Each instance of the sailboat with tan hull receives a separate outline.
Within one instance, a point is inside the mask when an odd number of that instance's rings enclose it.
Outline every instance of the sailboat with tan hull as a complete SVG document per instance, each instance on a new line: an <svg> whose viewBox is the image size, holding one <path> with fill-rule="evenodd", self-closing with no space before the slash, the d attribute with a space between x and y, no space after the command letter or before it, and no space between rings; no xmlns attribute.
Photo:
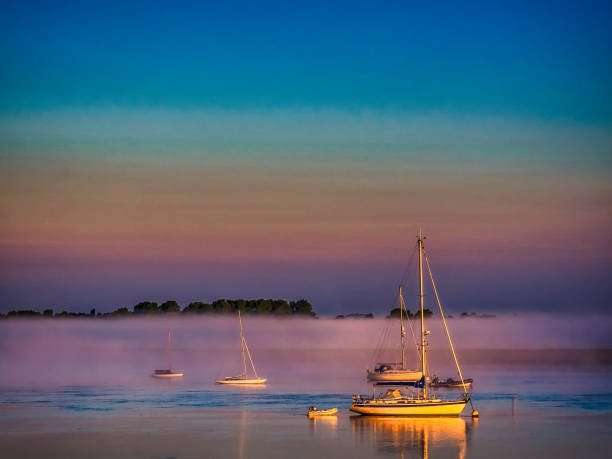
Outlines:
<svg viewBox="0 0 612 459"><path fill-rule="evenodd" d="M241 347L243 370L241 374L234 376L225 377L224 379L215 381L218 384L247 385L259 385L263 384L268 380L265 378L259 377L256 370L244 336L241 315L239 310L238 312L240 327ZM249 377L247 371L247 356L250 363L254 377Z"/></svg>
<svg viewBox="0 0 612 459"><path fill-rule="evenodd" d="M172 370L172 339L171 330L172 329L168 328L167 354L168 362L168 369L155 370L152 376L156 378L175 378L182 377L185 375L182 373L176 372Z"/></svg>
<svg viewBox="0 0 612 459"><path fill-rule="evenodd" d="M466 390L467 385L463 385L464 393L461 398L453 400L444 400L437 398L432 391L428 391L427 376L427 365L426 336L430 333L425 327L423 297L423 259L425 259L434 294L439 307L441 316L461 382L463 383L463 378L438 295L427 257L424 253L422 233L420 229L417 238L419 278L419 295L421 330L420 336L421 370L422 375L420 380L415 383L416 393L408 394L397 388L387 388L386 392L380 395L375 394L377 382L373 384L373 393L372 398L354 394L350 410L363 415L388 416L459 416L470 399L470 395ZM475 410L473 416L478 415ZM406 385L398 384L403 387Z"/></svg>

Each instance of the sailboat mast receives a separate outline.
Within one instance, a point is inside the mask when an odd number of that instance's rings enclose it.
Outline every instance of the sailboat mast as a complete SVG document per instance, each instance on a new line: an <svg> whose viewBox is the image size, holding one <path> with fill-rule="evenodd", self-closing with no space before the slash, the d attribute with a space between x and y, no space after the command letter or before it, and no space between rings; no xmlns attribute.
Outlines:
<svg viewBox="0 0 612 459"><path fill-rule="evenodd" d="M171 346L171 330L172 329L168 328L168 344L167 349L168 365L168 369L171 369L172 367L172 358L171 351L172 353Z"/></svg>
<svg viewBox="0 0 612 459"><path fill-rule="evenodd" d="M423 240L421 227L419 230L418 240L419 258L419 295L421 322L421 343L422 365L422 372L425 379L422 391L423 398L427 398L427 367L426 358L425 339L424 310L423 285L423 269L422 262Z"/></svg>
<svg viewBox="0 0 612 459"><path fill-rule="evenodd" d="M400 332L401 336L401 368L403 371L406 367L405 360L405 342L404 344L405 336L405 332L403 320L403 308L404 310L403 303L402 291L402 287L400 284L399 289L399 293L400 315L400 320L401 328Z"/></svg>
<svg viewBox="0 0 612 459"><path fill-rule="evenodd" d="M241 318L240 310L238 310L239 319L240 327L241 345L241 349L243 364L243 374L246 379L247 373L246 361L245 346L245 341L243 335L243 330Z"/></svg>

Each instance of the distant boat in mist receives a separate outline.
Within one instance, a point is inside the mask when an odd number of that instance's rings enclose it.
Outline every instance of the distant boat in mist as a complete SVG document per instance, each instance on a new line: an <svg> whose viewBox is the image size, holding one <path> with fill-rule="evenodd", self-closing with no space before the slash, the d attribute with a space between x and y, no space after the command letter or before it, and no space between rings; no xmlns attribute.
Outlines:
<svg viewBox="0 0 612 459"><path fill-rule="evenodd" d="M249 385L264 384L267 380L266 378L262 378L258 376L257 372L244 335L240 310L239 309L238 314L240 327L241 349L243 367L240 375L225 377L224 379L215 381L218 384ZM253 377L249 377L247 370L247 356L253 373Z"/></svg>
<svg viewBox="0 0 612 459"><path fill-rule="evenodd" d="M172 329L168 328L167 356L168 358L168 369L156 369L152 375L153 377L158 378L175 378L184 376L183 373L174 372L172 369L172 339L171 330Z"/></svg>
<svg viewBox="0 0 612 459"><path fill-rule="evenodd" d="M411 384L415 383L421 379L423 374L420 370L406 369L405 344L404 312L406 308L403 300L402 289L400 285L399 290L400 318L400 342L401 362L381 362L377 363L374 370L366 369L367 377L368 381L376 382L380 384Z"/></svg>
<svg viewBox="0 0 612 459"><path fill-rule="evenodd" d="M452 378L447 378L445 381L436 376L434 376L431 381L429 385L432 387L458 388L472 388L473 379L472 378L460 380L456 380Z"/></svg>

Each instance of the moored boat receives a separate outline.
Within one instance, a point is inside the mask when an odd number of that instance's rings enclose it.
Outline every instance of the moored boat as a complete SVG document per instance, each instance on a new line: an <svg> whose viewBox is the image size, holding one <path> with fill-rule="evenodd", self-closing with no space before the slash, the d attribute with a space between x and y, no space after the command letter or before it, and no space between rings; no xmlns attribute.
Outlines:
<svg viewBox="0 0 612 459"><path fill-rule="evenodd" d="M402 292L402 288L400 285L399 290L400 320L400 338L401 362L380 362L376 364L374 370L366 369L367 377L368 380L379 384L405 384L409 385L420 380L423 374L422 371L410 369L406 368L405 347L405 340L404 313L405 307Z"/></svg>
<svg viewBox="0 0 612 459"><path fill-rule="evenodd" d="M469 401L469 396L456 400L444 400L429 396L425 398L410 396L406 394L398 389L394 390L390 389L383 395L378 397L368 398L354 397L350 410L363 415L386 416L459 416Z"/></svg>
<svg viewBox="0 0 612 459"><path fill-rule="evenodd" d="M373 371L367 369L367 377L369 381L377 382L380 386L382 382L391 384L395 383L399 384L406 383L414 383L420 380L422 376L422 372L417 370L411 370L399 367L400 368L394 368L390 363L379 363Z"/></svg>
<svg viewBox="0 0 612 459"><path fill-rule="evenodd" d="M244 336L241 315L239 310L238 313L240 326L241 348L243 366L243 370L241 374L234 376L230 376L220 380L214 381L218 384L233 385L260 385L266 383L267 379L265 378L259 377L256 370ZM247 370L247 356L248 356L254 377L249 377Z"/></svg>
<svg viewBox="0 0 612 459"><path fill-rule="evenodd" d="M457 388L472 388L473 379L471 378L464 379L463 381L459 380L455 380L451 378L444 380L441 379L436 376L434 376L429 383L430 387L434 387Z"/></svg>
<svg viewBox="0 0 612 459"><path fill-rule="evenodd" d="M354 395L350 410L362 415L377 416L459 416L465 407L470 401L470 395L467 391L462 375L450 335L427 257L423 253L423 237L420 229L417 238L419 278L419 295L421 328L419 349L421 353L421 379L413 384L416 390L410 394L404 392L398 388L394 389L387 389L385 393L377 396L375 392L378 383L374 383L372 397L364 397L360 395ZM434 294L439 307L441 316L448 339L450 348L457 367L460 380L463 385L464 393L461 398L453 400L445 400L437 398L434 393L428 391L427 376L427 363L426 336L431 333L425 329L423 293L423 257L425 259Z"/></svg>
<svg viewBox="0 0 612 459"><path fill-rule="evenodd" d="M330 409L322 410L315 408L317 407L311 406L306 414L309 417L330 416L337 414L338 410L336 407Z"/></svg>
<svg viewBox="0 0 612 459"><path fill-rule="evenodd" d="M167 370L155 370L152 376L156 378L170 378L183 377L184 375L183 373L175 372L169 369L165 369Z"/></svg>
<svg viewBox="0 0 612 459"><path fill-rule="evenodd" d="M168 369L156 369L152 375L153 377L158 378L175 378L182 377L185 375L182 373L172 371L172 341L171 330L172 329L168 328L168 340L167 344L168 364Z"/></svg>
<svg viewBox="0 0 612 459"><path fill-rule="evenodd" d="M254 384L263 384L268 380L265 378L252 378L244 377L241 375L226 377L224 379L215 381L218 384L241 384L245 385Z"/></svg>

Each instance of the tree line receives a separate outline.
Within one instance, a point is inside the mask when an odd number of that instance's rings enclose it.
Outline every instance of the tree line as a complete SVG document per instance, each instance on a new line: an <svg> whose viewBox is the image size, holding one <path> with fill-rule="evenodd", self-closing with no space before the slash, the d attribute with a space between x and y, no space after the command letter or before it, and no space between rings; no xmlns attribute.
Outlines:
<svg viewBox="0 0 612 459"><path fill-rule="evenodd" d="M459 316L459 318L494 318L497 317L493 314L478 314L475 312L462 312ZM413 314L410 310L404 309L404 316L410 319L420 319L420 310L418 310ZM400 308L393 308L390 312L387 318L400 318ZM425 308L423 312L424 319L430 317L434 314L429 308ZM454 317L449 314L444 316L449 319Z"/></svg>
<svg viewBox="0 0 612 459"><path fill-rule="evenodd" d="M254 300L236 299L219 299L210 303L198 301L192 302L183 308L174 300L169 300L160 304L150 301L143 301L133 306L131 310L126 307L121 307L111 312L97 314L95 308L91 309L89 314L64 311L57 313L52 309L45 309L42 313L31 309L9 311L6 315L0 314L0 318L6 318L19 317L23 318L36 317L55 317L59 318L68 317L95 318L122 317L148 315L179 314L232 314L240 311L245 314L310 317L317 317L309 300L303 299L295 301L289 301L282 299L258 299Z"/></svg>
<svg viewBox="0 0 612 459"><path fill-rule="evenodd" d="M414 314L408 309L404 308L404 317L415 320L420 318L422 314L419 308ZM400 318L400 308L398 307L391 310L387 318ZM426 318L431 317L434 313L428 308L424 308L423 313L423 317Z"/></svg>

